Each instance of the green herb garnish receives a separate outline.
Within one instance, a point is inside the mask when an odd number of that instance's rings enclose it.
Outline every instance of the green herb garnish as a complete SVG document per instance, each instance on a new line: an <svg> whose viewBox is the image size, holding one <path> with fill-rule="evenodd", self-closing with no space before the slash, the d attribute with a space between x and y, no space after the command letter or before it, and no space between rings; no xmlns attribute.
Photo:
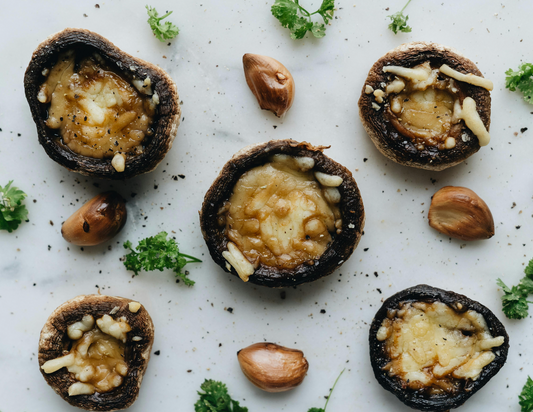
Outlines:
<svg viewBox="0 0 533 412"><path fill-rule="evenodd" d="M387 16L393 21L389 24L388 28L396 34L400 31L405 33L413 31L411 27L407 25L407 23L409 16L402 13L412 0L408 0L407 4L403 7L401 11L396 13L392 15Z"/></svg>
<svg viewBox="0 0 533 412"><path fill-rule="evenodd" d="M5 187L0 186L0 230L6 230L10 233L18 228L18 227L22 221L27 221L28 213L27 207L21 203L28 195L16 187L12 186L13 181L11 179Z"/></svg>
<svg viewBox="0 0 533 412"><path fill-rule="evenodd" d="M517 88L524 96L524 100L530 104L533 104L533 64L529 63L522 63L519 68L517 72L510 69L505 72L506 76L506 87L511 91L515 91Z"/></svg>
<svg viewBox="0 0 533 412"><path fill-rule="evenodd" d="M532 258L523 272L527 275L521 279L518 285L511 288L505 285L501 279L497 279L497 283L502 289L505 294L501 297L502 301L502 310L507 317L511 319L521 319L528 316L528 304L533 302L527 301L528 294L533 293L533 260Z"/></svg>
<svg viewBox="0 0 533 412"><path fill-rule="evenodd" d="M334 11L334 0L324 0L317 11L310 13L299 4L299 0L276 0L271 9L272 14L279 20L282 26L291 30L291 38L296 39L302 39L309 30L316 38L321 38L325 36L326 26L333 17ZM322 16L324 23L313 22L311 17L316 14Z"/></svg>
<svg viewBox="0 0 533 412"><path fill-rule="evenodd" d="M325 412L329 401L331 397L333 391L339 379L345 370L346 369L343 369L335 381L333 386L330 391L325 404L324 408L311 408L307 411L310 412Z"/></svg>
<svg viewBox="0 0 533 412"><path fill-rule="evenodd" d="M533 380L528 376L526 383L523 388L521 393L519 396L519 403L521 407L521 412L533 412Z"/></svg>
<svg viewBox="0 0 533 412"><path fill-rule="evenodd" d="M127 269L133 271L137 276L141 270L150 271L156 270L163 271L163 269L172 269L177 277L181 278L187 286L191 286L196 283L188 277L188 272L182 272L181 270L187 263L202 262L199 259L179 252L178 243L172 238L166 239L168 234L163 231L152 237L141 240L136 248L137 251L133 250L131 242L127 240L124 244L124 248L130 250L130 253L125 256L124 264Z"/></svg>
<svg viewBox="0 0 533 412"><path fill-rule="evenodd" d="M224 383L212 380L206 380L201 385L201 391L197 391L201 398L194 404L195 412L248 412L247 407L241 407L238 402L232 399L228 393L227 387Z"/></svg>
<svg viewBox="0 0 533 412"><path fill-rule="evenodd" d="M148 22L155 36L161 41L172 39L179 34L179 28L172 23L168 21L163 23L161 21L170 15L173 11L167 12L163 17L158 17L158 13L156 9L146 5L147 12L149 16Z"/></svg>

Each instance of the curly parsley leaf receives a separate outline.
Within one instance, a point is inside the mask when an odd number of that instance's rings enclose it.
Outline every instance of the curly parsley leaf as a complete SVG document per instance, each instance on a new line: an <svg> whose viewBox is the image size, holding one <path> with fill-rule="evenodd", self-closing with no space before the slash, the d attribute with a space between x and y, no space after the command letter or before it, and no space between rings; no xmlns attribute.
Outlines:
<svg viewBox="0 0 533 412"><path fill-rule="evenodd" d="M388 16L392 20L388 27L392 31L396 34L400 31L406 33L412 31L411 27L407 25L407 20L408 22L409 16L402 13L412 0L409 0L405 6L403 7L401 11Z"/></svg>
<svg viewBox="0 0 533 412"><path fill-rule="evenodd" d="M200 399L194 404L195 412L248 412L247 407L241 407L238 402L232 399L228 393L227 386L222 382L211 380L205 380L201 385L201 391L198 391L198 395L200 395Z"/></svg>
<svg viewBox="0 0 533 412"><path fill-rule="evenodd" d="M333 17L335 7L334 0L324 0L317 11L310 13L299 4L299 0L276 0L271 9L273 16L277 18L283 27L288 28L291 32L291 38L296 39L302 39L308 32L312 33L314 37L321 38L325 36L326 26ZM318 14L322 17L324 23L313 22L311 16Z"/></svg>
<svg viewBox="0 0 533 412"><path fill-rule="evenodd" d="M343 369L338 376L334 383L333 387L331 388L325 404L324 408L311 408L307 411L310 412L325 412L329 401L331 397L333 391L338 381L342 375L344 373L345 369Z"/></svg>
<svg viewBox="0 0 533 412"><path fill-rule="evenodd" d="M155 36L161 41L172 39L179 34L179 28L172 23L168 21L162 23L161 21L170 15L172 11L168 12L160 18L156 9L146 5L147 12L149 16L148 22Z"/></svg>
<svg viewBox="0 0 533 412"><path fill-rule="evenodd" d="M523 388L521 393L519 396L519 404L521 407L521 412L533 412L533 380L528 376L526 383Z"/></svg>
<svg viewBox="0 0 533 412"><path fill-rule="evenodd" d="M524 96L524 100L530 104L533 104L533 64L529 63L524 63L519 67L518 71L514 71L510 69L505 72L506 76L506 87L511 91L516 91L517 88Z"/></svg>
<svg viewBox="0 0 533 412"><path fill-rule="evenodd" d="M12 186L13 181L11 179L5 187L0 186L0 230L6 230L10 233L18 228L18 227L22 221L27 221L28 216L28 212L25 205L22 204L23 200L28 196L23 191L16 187Z"/></svg>
<svg viewBox="0 0 533 412"><path fill-rule="evenodd" d="M150 271L157 270L162 271L165 269L172 269L177 277L181 278L187 286L191 286L196 283L188 277L188 272L182 272L183 267L188 263L201 262L199 259L179 252L178 243L172 238L167 239L167 232L162 231L153 237L149 237L139 242L138 246L134 250L130 241L124 242L124 248L131 251L125 257L124 264L127 269L133 271L137 276L141 270Z"/></svg>
<svg viewBox="0 0 533 412"><path fill-rule="evenodd" d="M502 301L502 310L507 317L511 319L522 319L528 316L528 304L533 302L528 301L527 298L533 291L533 259L531 259L523 272L527 275L522 278L517 286L508 287L501 279L497 279L497 283L502 289L505 294L501 297Z"/></svg>

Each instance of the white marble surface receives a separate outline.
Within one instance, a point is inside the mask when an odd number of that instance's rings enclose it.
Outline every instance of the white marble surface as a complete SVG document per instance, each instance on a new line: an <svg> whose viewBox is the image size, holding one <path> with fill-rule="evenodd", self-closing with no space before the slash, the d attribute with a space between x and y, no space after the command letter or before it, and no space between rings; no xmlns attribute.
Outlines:
<svg viewBox="0 0 533 412"><path fill-rule="evenodd" d="M233 395L252 411L300 411L323 406L324 398L340 370L347 368L329 405L328 411L409 411L374 380L369 362L367 339L368 326L383 297L422 282L463 293L491 308L502 320L510 333L511 348L507 366L460 410L464 411L519 411L517 397L528 374L533 374L531 345L533 320L509 321L502 315L496 277L516 285L532 252L532 183L531 165L532 107L504 88L504 70L531 59L533 2L516 0L413 0L407 11L414 32L395 35L387 29L387 15L403 8L404 1L337 1L337 13L324 39L293 41L269 11L272 1L196 0L153 2L159 10L175 10L171 18L182 31L169 47L153 38L149 29L143 1L104 1L95 9L95 1L20 1L4 2L0 20L0 92L0 185L11 179L28 194L29 221L12 234L0 233L0 318L3 326L0 341L0 408L1 412L75 411L48 387L38 369L36 354L39 333L50 312L60 304L79 294L97 293L121 295L141 301L151 313L156 327L154 349L162 354L152 357L138 400L131 411L192 411L200 384L207 378L225 381ZM198 213L204 194L224 163L244 145L279 138L291 138L332 145L327 154L351 169L360 187L367 213L365 233L356 252L339 270L321 281L286 290L286 300L280 299L280 291L254 287L226 274L211 261L199 229ZM161 66L177 81L184 117L173 148L156 171L123 183L111 183L71 173L49 159L39 144L23 90L22 78L33 49L47 36L66 27L80 27L99 32L125 51ZM385 159L370 142L358 119L357 100L367 72L376 59L401 43L416 40L433 41L454 47L474 61L485 75L494 81L491 143L461 165L440 173L404 168ZM450 239L429 228L426 218L431 195L444 185L464 185L476 191L489 205L496 221L496 235L488 241L468 243ZM263 339L302 349L310 363L309 375L299 389L283 394L267 394L253 387L241 374L235 353L243 347ZM129 216L126 228L109 244L82 250L68 245L60 235L61 223L84 202L109 187L126 196ZM171 273L145 273L134 279L119 260L125 239L135 241L163 230L174 230L184 252L204 258L204 262L188 268L197 284L191 288L175 283ZM260 109L244 80L241 58L247 52L269 55L283 62L294 75L297 91L294 105L283 121ZM317 0L302 0L310 8L317 7ZM181 173L186 179L171 179Z"/></svg>

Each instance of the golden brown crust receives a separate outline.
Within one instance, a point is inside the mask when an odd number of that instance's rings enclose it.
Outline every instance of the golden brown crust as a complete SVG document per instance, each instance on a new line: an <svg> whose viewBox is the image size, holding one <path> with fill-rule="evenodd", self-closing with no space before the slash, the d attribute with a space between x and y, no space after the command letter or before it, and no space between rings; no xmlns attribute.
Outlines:
<svg viewBox="0 0 533 412"><path fill-rule="evenodd" d="M126 298L101 295L81 295L62 304L50 315L41 332L39 343L38 359L41 372L49 385L65 400L73 406L92 411L112 411L124 409L132 405L137 398L143 377L149 360L154 338L154 327L150 316L143 305L136 313L130 312L128 303L135 302ZM40 367L47 361L58 358L64 355L63 350L67 348L70 341L67 334L67 327L76 322L81 321L84 315L90 314L96 319L111 313L114 320L125 316L131 329L127 334L127 340L125 344L125 361L128 367L128 373L121 386L107 393L96 393L92 395L86 395L68 396L68 388L76 381L67 370L63 368L51 374L46 374ZM141 340L133 341L133 337L141 337Z"/></svg>
<svg viewBox="0 0 533 412"><path fill-rule="evenodd" d="M453 166L461 162L479 150L478 138L461 122L463 126L460 135L467 133L468 139L456 138L456 148L444 150L432 147L419 151L409 139L398 133L385 114L389 107L388 100L383 103L378 111L371 106L375 101L373 94L365 94L365 88L368 84L374 89L382 88L382 83L386 83L394 77L390 74L383 72L383 66L394 65L410 68L428 61L435 67L446 64L455 70L465 74L470 73L482 77L482 74L474 63L451 48L439 44L424 42L414 42L401 45L387 53L373 65L363 86L361 96L359 100L359 113L363 126L378 149L384 155L395 162L408 166L437 171ZM461 90L476 102L477 110L487 130L490 128L491 100L489 92L483 88L461 82Z"/></svg>
<svg viewBox="0 0 533 412"><path fill-rule="evenodd" d="M39 45L34 52L25 74L24 83L26 97L30 106L41 144L52 159L68 169L82 174L109 179L123 179L154 170L170 149L177 132L181 116L178 91L174 82L166 72L153 64L127 54L103 37L89 30L68 28L50 36ZM37 100L39 88L44 81L43 70L51 67L57 60L59 54L71 48L81 48L96 51L109 63L122 73L129 80L151 78L152 88L157 92L160 102L157 107L154 123L154 135L146 145L143 153L136 156L126 156L126 168L124 172L117 172L111 164L111 159L97 159L79 155L58 143L54 133L46 127L47 106Z"/></svg>
<svg viewBox="0 0 533 412"><path fill-rule="evenodd" d="M314 146L306 142L299 142L292 140L274 140L264 143L251 145L237 152L225 165L205 196L200 215L201 230L213 260L226 271L238 276L233 267L229 270L222 254L227 248L228 239L225 234L225 228L218 225L217 220L219 211L225 201L229 198L238 179L247 171L266 162L274 154L281 153L293 156L309 157L314 159L315 165L313 170L343 177L343 182L338 188L341 195L339 206L342 218L342 232L333 236L333 241L320 258L312 265L302 264L291 270L260 265L249 279L251 283L272 287L285 287L313 281L331 273L349 258L359 241L364 227L365 215L361 195L352 174L348 169L323 154L324 146Z"/></svg>

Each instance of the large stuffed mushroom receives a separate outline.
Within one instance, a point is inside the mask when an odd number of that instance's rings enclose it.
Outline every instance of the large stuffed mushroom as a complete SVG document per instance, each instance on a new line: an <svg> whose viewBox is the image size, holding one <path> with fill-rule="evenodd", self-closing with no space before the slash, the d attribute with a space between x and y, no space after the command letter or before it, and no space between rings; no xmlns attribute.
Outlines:
<svg viewBox="0 0 533 412"><path fill-rule="evenodd" d="M224 167L205 196L200 215L201 228L211 255L215 262L226 271L254 284L272 287L290 286L312 281L329 274L347 260L359 242L364 226L364 209L362 199L356 183L348 169L329 158L322 151L327 147L317 147L305 142L301 143L291 140L277 140L249 146L237 152Z"/></svg>

